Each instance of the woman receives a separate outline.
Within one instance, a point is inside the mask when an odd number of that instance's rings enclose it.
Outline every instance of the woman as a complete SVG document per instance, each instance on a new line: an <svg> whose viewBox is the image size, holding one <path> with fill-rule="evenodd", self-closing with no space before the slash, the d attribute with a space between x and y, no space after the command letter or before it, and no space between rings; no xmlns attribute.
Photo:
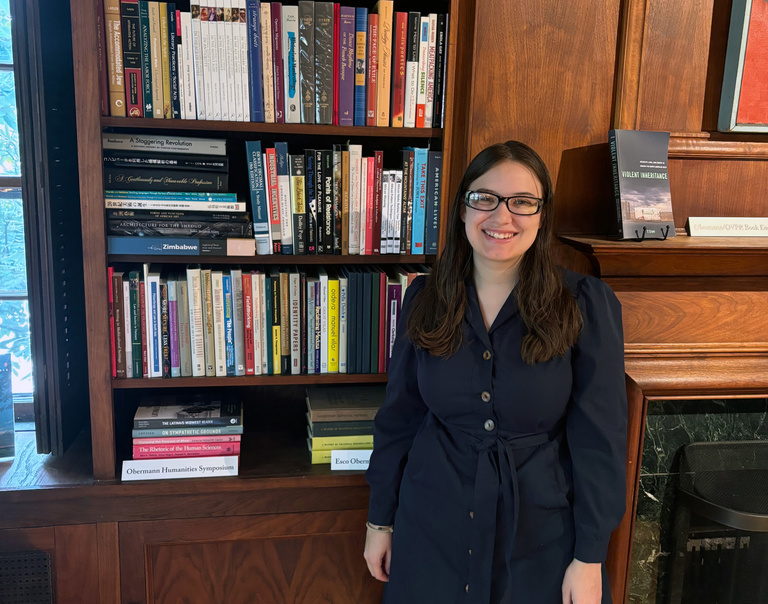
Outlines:
<svg viewBox="0 0 768 604"><path fill-rule="evenodd" d="M371 491L365 558L372 576L387 583L384 602L396 604L456 603L594 604L611 602L603 565L610 535L624 514L626 437L626 405L620 303L602 281L558 269L552 261L552 186L546 166L534 151L522 143L511 141L486 148L468 166L451 209L446 246L430 276L419 278L408 288L390 365L386 401L375 419L374 450L367 475Z"/></svg>

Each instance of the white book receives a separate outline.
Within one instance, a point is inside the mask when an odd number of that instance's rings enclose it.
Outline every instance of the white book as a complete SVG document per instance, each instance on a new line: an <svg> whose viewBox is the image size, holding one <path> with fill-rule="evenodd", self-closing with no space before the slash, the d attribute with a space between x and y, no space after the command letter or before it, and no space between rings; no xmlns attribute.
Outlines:
<svg viewBox="0 0 768 604"><path fill-rule="evenodd" d="M134 209L157 210L184 210L208 212L245 212L245 202L234 202L200 201L194 200L190 201L174 200L152 199L130 199L106 198L105 203L105 209Z"/></svg>
<svg viewBox="0 0 768 604"><path fill-rule="evenodd" d="M181 64L181 84L180 89L183 94L183 103L182 114L185 119L195 119L197 115L197 109L195 85L196 78L195 76L194 39L192 19L190 13L183 11L179 13L180 17L182 36L181 52L180 56Z"/></svg>
<svg viewBox="0 0 768 604"><path fill-rule="evenodd" d="M233 323L234 335L235 363L235 375L240 376L245 375L245 357L244 324L243 287L242 278L242 270L238 268L230 269L232 293Z"/></svg>
<svg viewBox="0 0 768 604"><path fill-rule="evenodd" d="M186 271L187 275L190 343L192 368L192 376L197 377L205 376L205 352L203 318L202 292L201 279L201 269L197 267L187 267Z"/></svg>
<svg viewBox="0 0 768 604"><path fill-rule="evenodd" d="M131 327L130 294L130 289L129 282L126 272L126 277L123 281L123 289L122 293L123 301L123 319L124 335L126 372L126 378L133 378L133 359L132 350Z"/></svg>
<svg viewBox="0 0 768 604"><path fill-rule="evenodd" d="M238 6L239 16L239 20L236 27L236 32L240 39L240 60L237 62L240 69L242 87L240 92L241 96L241 102L243 109L243 121L248 122L251 120L250 111L250 75L248 53L248 34L247 21L246 0L235 0Z"/></svg>
<svg viewBox="0 0 768 604"><path fill-rule="evenodd" d="M393 253L398 254L400 250L402 221L403 189L403 170L395 170L395 197L394 228L393 249Z"/></svg>
<svg viewBox="0 0 768 604"><path fill-rule="evenodd" d="M261 302L259 309L260 315L259 315L261 326L262 376L268 374L268 346L267 339L271 337L267 324L266 301L266 274L262 272L258 273L259 281L259 295Z"/></svg>
<svg viewBox="0 0 768 604"><path fill-rule="evenodd" d="M301 123L301 100L299 80L298 31L298 6L282 5L282 41L285 107L285 123Z"/></svg>
<svg viewBox="0 0 768 604"><path fill-rule="evenodd" d="M218 85L218 60L217 41L215 23L208 20L208 14L211 10L215 11L215 7L210 6L201 7L201 17L200 21L201 31L201 51L202 55L203 71L205 120L214 120L214 103L219 104Z"/></svg>
<svg viewBox="0 0 768 604"><path fill-rule="evenodd" d="M274 94L274 81L272 53L273 54L271 28L271 7L269 2L261 2L260 7L260 18L262 53L262 67L263 89L264 111L264 119L265 123L275 123Z"/></svg>
<svg viewBox="0 0 768 604"><path fill-rule="evenodd" d="M229 121L229 91L227 74L231 67L227 50L227 32L230 24L226 22L224 18L225 0L216 0L217 21L216 22L217 39L218 59L218 81L220 104L220 120L225 121Z"/></svg>
<svg viewBox="0 0 768 604"><path fill-rule="evenodd" d="M426 15L421 17L420 28L419 56L417 88L417 121L420 107L423 112L425 109L427 86L427 67L429 44L429 17ZM423 124L426 128L426 119Z"/></svg>
<svg viewBox="0 0 768 604"><path fill-rule="evenodd" d="M359 235L359 252L361 255L365 254L365 249L367 241L366 234L367 210L367 205L366 201L367 193L367 179L368 165L367 158L361 158L360 175L360 212Z"/></svg>
<svg viewBox="0 0 768 604"><path fill-rule="evenodd" d="M390 207L389 199L390 183L389 177L391 170L383 170L382 175L381 213L380 228L380 254L388 254L390 248L388 239L389 229Z"/></svg>
<svg viewBox="0 0 768 604"><path fill-rule="evenodd" d="M201 269L201 288L203 327L204 342L205 364L205 376L212 377L216 375L215 351L215 339L213 309L212 276L212 269Z"/></svg>
<svg viewBox="0 0 768 604"><path fill-rule="evenodd" d="M206 118L204 67L203 48L204 38L202 34L201 27L200 6L195 2L191 3L192 51L192 61L194 77L194 94L197 119L204 120Z"/></svg>
<svg viewBox="0 0 768 604"><path fill-rule="evenodd" d="M261 296L261 274L255 271L251 271L251 297L253 301L251 312L252 312L251 323L253 326L253 371L254 375L261 375L261 358L262 354L261 341L262 314L264 314L264 301Z"/></svg>
<svg viewBox="0 0 768 604"><path fill-rule="evenodd" d="M242 56L241 45L238 0L229 0L231 7L231 14L229 26L231 33L231 41L229 61L232 71L232 79L230 105L231 115L231 119L235 121L243 121L242 88L242 78L241 63Z"/></svg>
<svg viewBox="0 0 768 604"><path fill-rule="evenodd" d="M169 352L174 349L173 339L174 335L178 338L178 302L176 281L174 276L169 276L167 280L168 315ZM171 361L171 377L180 377L180 364L175 366L173 362L173 355L170 353ZM171 315L170 311L172 302L175 303L176 311L176 316L174 317L176 321L176 328L172 328ZM178 339L176 342L176 349L178 352Z"/></svg>
<svg viewBox="0 0 768 604"><path fill-rule="evenodd" d="M427 76L426 87L425 114L425 127L431 127L433 118L433 113L435 86L436 48L437 14L431 12L428 16L429 27L428 32Z"/></svg>
<svg viewBox="0 0 768 604"><path fill-rule="evenodd" d="M405 71L405 88L404 111L404 127L409 128L415 127L416 119L417 90L418 86L418 60L414 61L407 61ZM410 39L406 42L410 47ZM407 54L411 51L406 50Z"/></svg>
<svg viewBox="0 0 768 604"><path fill-rule="evenodd" d="M292 226L293 218L290 187L290 173L282 174L278 172L277 177L278 193L280 216L280 231L282 246L289 246L294 247ZM286 169L288 169L289 157L286 153L285 157ZM278 157L278 164L281 159Z"/></svg>
<svg viewBox="0 0 768 604"><path fill-rule="evenodd" d="M307 322L306 326L307 334L307 344L308 350L307 367L309 375L315 373L315 355L314 353L315 347L314 343L315 339L315 287L318 281L317 277L307 277L307 297L306 301L307 315Z"/></svg>
<svg viewBox="0 0 768 604"><path fill-rule="evenodd" d="M237 121L237 109L236 70L239 74L239 67L236 66L235 61L239 59L239 48L236 53L235 46L235 37L234 24L232 20L233 9L233 0L224 0L224 15L225 19L224 23L225 37L225 67L228 107L228 117L229 121Z"/></svg>
<svg viewBox="0 0 768 604"><path fill-rule="evenodd" d="M216 456L189 458L164 458L152 459L124 460L122 466L121 481L127 481L190 478L233 476L238 476L239 456Z"/></svg>
<svg viewBox="0 0 768 604"><path fill-rule="evenodd" d="M352 255L360 254L360 244L361 186L360 176L362 153L362 145L349 144L349 185L350 189L349 196L349 254Z"/></svg>
<svg viewBox="0 0 768 604"><path fill-rule="evenodd" d="M213 315L214 347L215 373L216 377L226 377L226 339L225 332L223 278L223 271L212 270L211 275L212 301Z"/></svg>
<svg viewBox="0 0 768 604"><path fill-rule="evenodd" d="M320 286L320 373L328 373L328 322L329 318L328 305L328 275L326 271L323 267L319 267L318 270Z"/></svg>
<svg viewBox="0 0 768 604"><path fill-rule="evenodd" d="M187 119L184 95L184 69L183 40L180 35L177 35L177 64L178 76L177 80L178 84L178 91L180 110L179 119ZM181 26L180 12L176 14L179 21L179 30Z"/></svg>
<svg viewBox="0 0 768 604"><path fill-rule="evenodd" d="M301 298L300 273L294 268L289 274L289 298L290 320L290 346L291 368L291 374L296 375L301 374Z"/></svg>
<svg viewBox="0 0 768 604"><path fill-rule="evenodd" d="M150 378L162 376L162 365L160 357L160 349L158 345L159 335L159 307L160 303L159 298L159 273L152 270L149 263L144 263L145 290L145 315L147 339L148 370Z"/></svg>
<svg viewBox="0 0 768 604"><path fill-rule="evenodd" d="M340 316L339 325L339 373L347 373L347 351L348 347L347 343L348 335L348 279L343 272L339 272L339 290L340 288L339 303Z"/></svg>

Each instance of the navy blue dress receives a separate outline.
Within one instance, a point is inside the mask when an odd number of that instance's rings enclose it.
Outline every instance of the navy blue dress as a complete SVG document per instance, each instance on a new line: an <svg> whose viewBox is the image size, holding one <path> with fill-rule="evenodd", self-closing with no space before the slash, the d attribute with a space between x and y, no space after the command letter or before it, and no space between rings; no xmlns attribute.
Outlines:
<svg viewBox="0 0 768 604"><path fill-rule="evenodd" d="M386 400L375 419L374 450L366 477L371 489L369 521L380 525L394 524L390 577L383 600L388 604L514 603L561 604L561 588L565 569L574 557L584 562L604 562L611 532L620 523L625 507L626 419L627 411L620 304L610 288L598 279L564 271L564 280L581 308L584 326L576 344L563 356L531 366L521 360L521 340L527 331L518 311L515 291L510 294L490 329L486 330L473 284L467 282L468 306L463 326L463 344L457 353L445 360L416 347L403 332L410 303L424 287L425 277L420 277L408 288L390 366ZM612 602L603 567L603 604Z"/></svg>

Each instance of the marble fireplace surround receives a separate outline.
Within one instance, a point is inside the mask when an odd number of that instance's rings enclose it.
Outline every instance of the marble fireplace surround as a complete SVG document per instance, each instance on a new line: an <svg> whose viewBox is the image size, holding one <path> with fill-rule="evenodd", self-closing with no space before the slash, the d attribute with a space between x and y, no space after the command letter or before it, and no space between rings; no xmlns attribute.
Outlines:
<svg viewBox="0 0 768 604"><path fill-rule="evenodd" d="M580 262L613 288L622 305L629 420L627 462L627 513L612 537L607 561L614 602L664 603L668 569L664 564L670 546L663 536L671 521L676 451L689 440L768 439L768 242L763 238L692 238L680 234L667 241L621 241L605 237L561 236L561 240L581 254Z"/></svg>

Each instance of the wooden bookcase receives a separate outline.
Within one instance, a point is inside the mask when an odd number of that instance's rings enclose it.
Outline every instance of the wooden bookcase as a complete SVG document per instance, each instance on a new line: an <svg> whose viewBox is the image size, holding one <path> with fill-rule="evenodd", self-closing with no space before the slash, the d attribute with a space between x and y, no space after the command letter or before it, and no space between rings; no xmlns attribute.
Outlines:
<svg viewBox="0 0 768 604"><path fill-rule="evenodd" d="M119 474L121 441L125 419L124 406L129 406L140 392L157 389L256 388L259 394L258 400L245 400L246 432L242 446L247 450L249 414L254 412L254 406L270 406L270 399L308 384L353 383L385 383L386 374L332 374L292 376L286 375L227 378L118 379L110 378L107 291L107 266L114 262L152 262L157 264L182 266L194 259L183 257L107 256L106 249L101 135L105 132L137 132L227 138L229 156L244 155L244 140L288 140L292 151L348 141L363 143L365 151L381 148L393 150L408 145L428 145L443 152L442 210L446 204L458 170L462 169L464 144L453 132L463 132L464 116L455 107L461 107L462 86L456 95L455 81L461 81L468 63L458 55L457 49L467 47L468 28L462 25L462 12L468 12L466 2L425 0L418 8L425 12L450 12L444 129L345 127L323 125L246 123L190 120L167 120L105 117L101 115L99 102L96 0L71 0L73 33L81 212L85 277L91 423L94 478L111 481ZM215 257L204 260L206 264L239 265L244 268L278 264L317 265L417 263L430 262L433 258L422 256L297 256ZM307 476L322 474L323 470L311 467L307 459L302 463L292 452L283 472L295 476L297 464ZM259 475L248 466L248 455L241 458L241 476ZM282 474L279 465L270 469L269 474ZM294 444L273 443L277 450ZM355 0L354 5L368 6L367 2ZM363 478L358 475L351 479L355 484ZM300 424L295 428L300 435L304 427ZM394 10L408 10L397 3Z"/></svg>

